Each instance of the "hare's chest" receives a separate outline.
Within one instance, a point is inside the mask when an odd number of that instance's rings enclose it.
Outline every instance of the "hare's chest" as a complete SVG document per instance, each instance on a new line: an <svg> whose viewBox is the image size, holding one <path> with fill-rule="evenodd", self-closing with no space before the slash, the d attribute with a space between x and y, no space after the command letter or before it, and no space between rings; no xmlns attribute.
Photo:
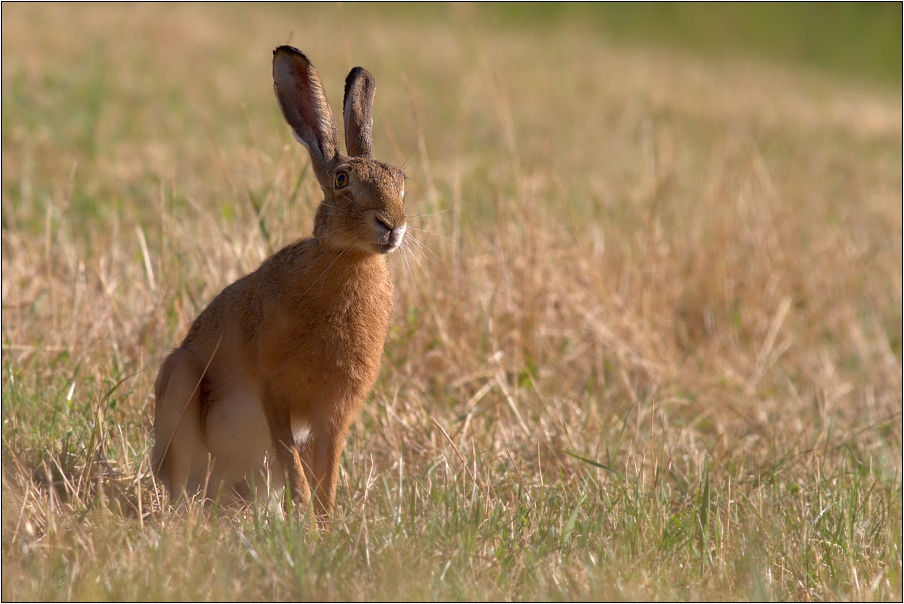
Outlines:
<svg viewBox="0 0 904 604"><path fill-rule="evenodd" d="M323 337L319 347L323 354L325 363L345 371L351 365L378 365L383 349L387 333L392 304L392 294L381 293L351 297L347 304L333 307L327 310L323 327L321 333Z"/></svg>
<svg viewBox="0 0 904 604"><path fill-rule="evenodd" d="M330 293L340 294L298 305L285 322L273 316L268 322L268 330L273 337L268 341L279 342L279 346L270 346L266 353L270 366L279 365L282 371L293 374L304 381L355 382L353 388L372 383L378 372L392 308L392 286Z"/></svg>

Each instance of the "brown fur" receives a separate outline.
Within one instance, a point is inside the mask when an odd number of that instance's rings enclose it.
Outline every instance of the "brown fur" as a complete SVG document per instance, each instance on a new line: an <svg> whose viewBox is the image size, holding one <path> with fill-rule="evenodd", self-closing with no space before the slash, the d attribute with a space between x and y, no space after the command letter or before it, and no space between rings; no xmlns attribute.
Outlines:
<svg viewBox="0 0 904 604"><path fill-rule="evenodd" d="M400 246L405 232L404 175L399 169L371 159L371 106L374 88L373 78L361 68L353 69L346 82L344 115L347 147L356 157L341 155L336 127L316 72L304 53L286 46L274 50L274 86L281 108L296 137L308 148L315 173L325 196L316 214L313 236L291 244L264 261L258 269L224 289L195 320L181 346L170 353L162 365L156 382L153 469L173 498L188 493L240 495L285 476L294 500L304 506L313 493L315 512L320 519L329 519L333 508L338 466L347 430L377 377L393 300L393 289L384 255Z"/></svg>

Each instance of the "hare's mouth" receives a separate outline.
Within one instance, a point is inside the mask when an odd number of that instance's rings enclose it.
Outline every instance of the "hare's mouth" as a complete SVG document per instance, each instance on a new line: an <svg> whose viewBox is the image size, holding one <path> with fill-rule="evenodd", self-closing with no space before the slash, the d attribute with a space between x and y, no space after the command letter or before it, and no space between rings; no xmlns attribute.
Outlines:
<svg viewBox="0 0 904 604"><path fill-rule="evenodd" d="M397 240L393 240L385 243L379 243L376 247L379 253L386 254L393 252L398 249L401 245L402 241L402 236L399 236Z"/></svg>

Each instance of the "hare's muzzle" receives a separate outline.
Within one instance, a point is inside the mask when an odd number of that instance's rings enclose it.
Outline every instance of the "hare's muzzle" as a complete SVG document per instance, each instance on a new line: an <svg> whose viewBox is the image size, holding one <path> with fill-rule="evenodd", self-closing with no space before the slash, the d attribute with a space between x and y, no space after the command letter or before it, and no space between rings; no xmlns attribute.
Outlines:
<svg viewBox="0 0 904 604"><path fill-rule="evenodd" d="M378 218L376 222L378 233L379 248L382 253L388 253L393 251L399 247L404 237L407 227L407 223L394 228Z"/></svg>

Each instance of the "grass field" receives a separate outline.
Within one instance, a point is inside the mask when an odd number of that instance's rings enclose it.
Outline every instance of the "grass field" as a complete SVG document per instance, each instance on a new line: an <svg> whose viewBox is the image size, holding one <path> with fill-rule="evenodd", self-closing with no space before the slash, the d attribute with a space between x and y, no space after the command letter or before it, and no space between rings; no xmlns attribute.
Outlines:
<svg viewBox="0 0 904 604"><path fill-rule="evenodd" d="M414 10L332 6L3 4L2 12L2 596L3 600L140 599L511 599L902 600L902 102L899 71L853 74L832 60L775 62L769 53L722 55L710 49L623 42L577 15L543 27L470 5ZM377 77L374 132L376 157L405 167L415 243L392 259L397 301L380 377L350 435L343 458L334 528L327 534L260 501L241 509L165 505L149 470L153 383L159 364L214 295L283 245L309 233L319 195L304 149L293 141L272 94L271 49L288 42L311 54L336 112L349 67L361 63Z"/></svg>

